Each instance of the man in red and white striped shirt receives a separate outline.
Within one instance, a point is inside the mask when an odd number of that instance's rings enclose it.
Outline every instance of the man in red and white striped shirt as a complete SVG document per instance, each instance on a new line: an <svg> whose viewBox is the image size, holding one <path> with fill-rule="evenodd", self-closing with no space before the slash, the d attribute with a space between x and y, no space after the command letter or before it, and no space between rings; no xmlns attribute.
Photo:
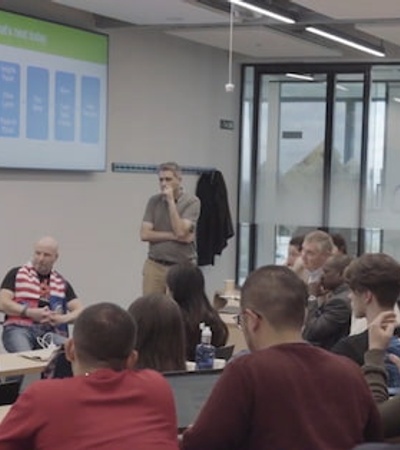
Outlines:
<svg viewBox="0 0 400 450"><path fill-rule="evenodd" d="M65 340L68 334L68 324L74 321L82 310L82 305L69 282L53 268L58 256L58 245L55 239L51 237L43 237L35 244L32 261L22 266L11 269L5 277L0 287L0 309L6 314L2 338L5 349L9 352L17 352L40 348L38 338L42 338L46 333L51 333L52 341L57 345L61 345Z"/></svg>

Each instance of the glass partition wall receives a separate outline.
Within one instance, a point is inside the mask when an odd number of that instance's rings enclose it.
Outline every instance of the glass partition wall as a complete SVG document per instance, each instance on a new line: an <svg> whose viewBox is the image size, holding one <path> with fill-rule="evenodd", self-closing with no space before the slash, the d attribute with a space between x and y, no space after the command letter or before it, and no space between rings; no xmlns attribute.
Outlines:
<svg viewBox="0 0 400 450"><path fill-rule="evenodd" d="M241 130L238 252L237 277L240 285L250 270L265 264L285 262L289 238L319 228L345 236L350 254L356 255L366 251L384 251L400 259L400 231L396 225L400 216L400 179L397 175L397 169L400 165L400 153L396 147L400 126L400 67L394 66L247 66L243 67Z"/></svg>

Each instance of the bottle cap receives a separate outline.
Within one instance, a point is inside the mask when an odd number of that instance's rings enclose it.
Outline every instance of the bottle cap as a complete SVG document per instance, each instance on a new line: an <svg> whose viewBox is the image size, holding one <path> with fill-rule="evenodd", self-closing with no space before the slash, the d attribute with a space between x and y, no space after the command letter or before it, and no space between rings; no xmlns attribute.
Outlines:
<svg viewBox="0 0 400 450"><path fill-rule="evenodd" d="M201 341L204 343L210 344L211 342L212 332L209 326L204 326L204 327L202 330L201 337Z"/></svg>

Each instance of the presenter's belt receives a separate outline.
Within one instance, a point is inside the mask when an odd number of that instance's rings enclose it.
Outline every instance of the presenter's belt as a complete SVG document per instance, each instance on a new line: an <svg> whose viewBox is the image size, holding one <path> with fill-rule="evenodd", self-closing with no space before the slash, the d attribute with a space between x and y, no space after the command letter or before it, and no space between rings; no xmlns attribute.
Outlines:
<svg viewBox="0 0 400 450"><path fill-rule="evenodd" d="M166 266L171 266L177 264L177 262L169 261L161 259L152 258L148 258L152 261L161 265Z"/></svg>

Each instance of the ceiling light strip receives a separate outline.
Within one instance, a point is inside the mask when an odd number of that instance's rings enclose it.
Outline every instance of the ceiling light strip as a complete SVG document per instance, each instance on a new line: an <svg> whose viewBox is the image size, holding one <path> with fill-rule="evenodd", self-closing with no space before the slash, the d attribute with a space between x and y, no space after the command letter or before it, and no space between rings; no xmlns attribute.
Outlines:
<svg viewBox="0 0 400 450"><path fill-rule="evenodd" d="M229 2L237 6L239 6L252 11L269 17L289 24L294 24L296 21L288 17L275 13L264 8L259 7L250 3L245 2L240 0L229 0Z"/></svg>
<svg viewBox="0 0 400 450"><path fill-rule="evenodd" d="M342 44L356 49L375 56L382 57L386 57L385 53L355 42L350 40L325 31L319 29L314 27L306 27L306 31L320 36Z"/></svg>
<svg viewBox="0 0 400 450"><path fill-rule="evenodd" d="M314 79L312 76L308 75L292 73L286 73L286 77L288 77L303 80L310 81L314 81Z"/></svg>

